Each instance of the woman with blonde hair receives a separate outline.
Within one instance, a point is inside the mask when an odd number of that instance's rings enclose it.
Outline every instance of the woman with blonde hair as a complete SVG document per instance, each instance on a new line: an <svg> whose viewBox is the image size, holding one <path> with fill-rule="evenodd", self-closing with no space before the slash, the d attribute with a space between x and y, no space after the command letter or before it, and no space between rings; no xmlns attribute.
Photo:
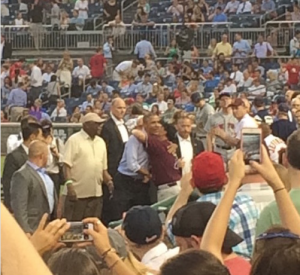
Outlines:
<svg viewBox="0 0 300 275"><path fill-rule="evenodd" d="M267 78L266 91L268 92L277 93L275 92L282 89L282 86L278 80L278 76L274 71L270 71L270 69L267 73Z"/></svg>
<svg viewBox="0 0 300 275"><path fill-rule="evenodd" d="M59 78L61 80L59 81L64 83L64 87L69 88L71 87L72 78L73 62L68 51L65 51L61 60L58 67L57 75Z"/></svg>
<svg viewBox="0 0 300 275"><path fill-rule="evenodd" d="M218 41L214 38L212 38L209 45L207 50L207 54L208 56L212 56L215 48L216 48L217 42Z"/></svg>

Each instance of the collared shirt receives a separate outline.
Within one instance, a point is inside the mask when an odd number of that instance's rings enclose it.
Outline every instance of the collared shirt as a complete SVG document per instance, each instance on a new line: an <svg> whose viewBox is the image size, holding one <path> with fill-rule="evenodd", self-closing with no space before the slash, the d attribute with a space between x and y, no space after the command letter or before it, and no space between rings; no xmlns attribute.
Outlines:
<svg viewBox="0 0 300 275"><path fill-rule="evenodd" d="M240 83L243 79L243 73L239 71L235 71L237 72L233 72L230 74L230 78L236 82L236 83Z"/></svg>
<svg viewBox="0 0 300 275"><path fill-rule="evenodd" d="M193 147L190 136L186 139L182 138L177 132L177 136L179 141L179 145L181 153L181 155L185 164L183 170L182 168L182 173L183 175L189 173L191 170L193 155Z"/></svg>
<svg viewBox="0 0 300 275"><path fill-rule="evenodd" d="M55 108L52 113L51 116L51 118L62 117L62 118L66 118L67 116L67 112L65 108L63 107L64 108L60 108L58 111L58 108Z"/></svg>
<svg viewBox="0 0 300 275"><path fill-rule="evenodd" d="M158 136L152 135L147 135L146 146L152 168L152 175L153 181L157 186L169 183L173 183L181 179L181 175L180 171L176 165L177 159L174 155L170 154L167 149L170 144L169 140L161 140Z"/></svg>
<svg viewBox="0 0 300 275"><path fill-rule="evenodd" d="M219 13L221 14L217 14L213 17L213 21L212 22L218 23L218 22L222 23L220 22L227 22L227 16L223 13Z"/></svg>
<svg viewBox="0 0 300 275"><path fill-rule="evenodd" d="M64 157L63 161L71 168L71 176L76 193L78 198L101 197L102 195L103 171L107 169L107 151L105 143L102 138L97 136L92 140L84 130L81 131L72 135L67 141L65 148ZM67 188L65 187L63 194L67 195Z"/></svg>
<svg viewBox="0 0 300 275"><path fill-rule="evenodd" d="M142 40L137 43L135 47L134 54L135 54L139 57L137 58L145 58L145 55L149 54L156 58L156 54L152 45L151 42L150 42L146 40Z"/></svg>
<svg viewBox="0 0 300 275"><path fill-rule="evenodd" d="M142 82L138 84L137 85L136 89L138 93L139 93L144 97L148 97L149 95L152 91L152 84L150 82L146 83Z"/></svg>
<svg viewBox="0 0 300 275"><path fill-rule="evenodd" d="M125 146L122 158L119 164L118 171L122 174L129 176L139 178L144 177L140 174L136 172L142 168L149 170L149 165L148 154L145 149L144 145L140 142L138 140L135 136L131 135L129 139Z"/></svg>
<svg viewBox="0 0 300 275"><path fill-rule="evenodd" d="M255 44L254 48L255 56L258 58L265 58L267 57L267 53L268 51L273 52L273 48L271 46L268 42L264 42L261 44L259 43Z"/></svg>
<svg viewBox="0 0 300 275"><path fill-rule="evenodd" d="M161 243L151 249L146 253L145 254L141 260L141 262L149 268L156 271L159 271L161 266L169 259L175 256L179 253L179 247L177 247L173 249L168 249L167 246L163 243Z"/></svg>
<svg viewBox="0 0 300 275"><path fill-rule="evenodd" d="M300 56L300 41L295 37L291 39L290 44L290 55L295 56Z"/></svg>
<svg viewBox="0 0 300 275"><path fill-rule="evenodd" d="M247 55L251 50L251 48L247 40L241 39L243 40L237 41L233 44L233 47L234 57L246 57ZM240 52L235 52L236 49L240 50L238 51Z"/></svg>
<svg viewBox="0 0 300 275"><path fill-rule="evenodd" d="M174 114L177 110L174 106L172 109L168 109L163 113L162 118L165 123L170 123L173 118Z"/></svg>
<svg viewBox="0 0 300 275"><path fill-rule="evenodd" d="M252 12L252 3L251 5L250 1L245 1L247 2L241 2L238 7L237 14L250 13Z"/></svg>
<svg viewBox="0 0 300 275"><path fill-rule="evenodd" d="M258 125L256 121L248 114L246 114L235 126L235 138L239 140L241 140L242 134L242 129L245 128L258 128Z"/></svg>
<svg viewBox="0 0 300 275"><path fill-rule="evenodd" d="M26 107L27 103L27 93L21 89L19 88L18 88L11 90L11 91L8 97L7 104L8 105L12 105L22 107Z"/></svg>
<svg viewBox="0 0 300 275"><path fill-rule="evenodd" d="M34 65L32 69L31 74L30 80L31 82L31 86L36 87L41 87L43 82L43 78L41 69L38 66Z"/></svg>
<svg viewBox="0 0 300 275"><path fill-rule="evenodd" d="M88 86L88 87L86 91L87 94L97 95L102 89L103 88L99 85L97 83L95 87L90 86L92 85Z"/></svg>
<svg viewBox="0 0 300 275"><path fill-rule="evenodd" d="M230 43L226 42L227 43L219 42L216 46L214 50L214 55L217 56L221 53L222 53L226 56L225 57L231 56L232 52L232 47Z"/></svg>
<svg viewBox="0 0 300 275"><path fill-rule="evenodd" d="M72 75L77 78L86 78L90 76L91 75L90 73L90 69L85 65L84 65L81 67L78 66L74 68Z"/></svg>
<svg viewBox="0 0 300 275"><path fill-rule="evenodd" d="M87 19L88 17L88 11L87 13L88 7L88 1L86 0L85 1L77 0L77 3L76 1L74 9L78 11L79 11L78 17L83 19Z"/></svg>
<svg viewBox="0 0 300 275"><path fill-rule="evenodd" d="M109 85L105 85L107 86L105 87L102 86L102 90L103 92L108 94L110 97L112 95L112 91L115 89L111 86Z"/></svg>
<svg viewBox="0 0 300 275"><path fill-rule="evenodd" d="M49 205L50 213L52 213L54 208L54 200L55 202L54 195L55 197L54 190L54 184L53 182L47 173L45 168L39 167L33 163L29 161L27 161L27 164L31 166L38 174L42 180L45 186L46 191Z"/></svg>
<svg viewBox="0 0 300 275"><path fill-rule="evenodd" d="M106 42L103 46L103 53L105 58L108 59L112 59L112 48L108 42Z"/></svg>
<svg viewBox="0 0 300 275"><path fill-rule="evenodd" d="M136 88L137 90L137 86L136 84L132 84L132 85L125 86L120 92L122 97L133 97L136 93L137 95Z"/></svg>
<svg viewBox="0 0 300 275"><path fill-rule="evenodd" d="M121 136L123 143L126 143L127 142L129 137L128 132L124 124L124 123L123 119L119 120L111 113L111 117L117 126Z"/></svg>
<svg viewBox="0 0 300 275"><path fill-rule="evenodd" d="M86 101L82 103L81 108L81 112L84 112L86 110L87 106L93 106L94 102L94 100L93 98L91 102Z"/></svg>
<svg viewBox="0 0 300 275"><path fill-rule="evenodd" d="M248 257L252 256L253 249L253 245L255 241L255 229L257 220L259 216L259 213L255 203L251 197L247 195L237 194L235 197L230 214L229 227L232 230L242 238L245 240L235 247L234 246L233 251L239 254L244 255ZM206 201L212 202L216 205L219 203L223 195L223 192L217 192L215 193L207 194L200 197L197 201L201 202Z"/></svg>
<svg viewBox="0 0 300 275"><path fill-rule="evenodd" d="M224 11L226 14L226 12L231 13L235 13L238 8L239 4L239 2L237 1L231 1L229 2L228 2Z"/></svg>

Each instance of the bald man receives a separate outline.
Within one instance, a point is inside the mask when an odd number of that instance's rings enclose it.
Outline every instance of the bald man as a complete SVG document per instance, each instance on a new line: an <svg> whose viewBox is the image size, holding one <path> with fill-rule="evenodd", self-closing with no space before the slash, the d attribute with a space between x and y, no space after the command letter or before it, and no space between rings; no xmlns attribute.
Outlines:
<svg viewBox="0 0 300 275"><path fill-rule="evenodd" d="M128 140L129 135L123 119L126 112L126 105L124 101L120 98L115 98L112 102L110 112L110 117L105 123L102 130L101 135L105 142L106 143L108 160L108 172L112 178L116 175L119 163L122 157L124 149L125 144ZM115 206L113 199L113 194L110 194L106 186L104 186L103 191L103 207L102 218L104 223L107 224L112 221L117 217L114 210Z"/></svg>
<svg viewBox="0 0 300 275"><path fill-rule="evenodd" d="M17 171L14 174L11 181L11 188L10 192L11 196L11 206L16 220L24 231L31 234L36 230L43 215L43 214L48 213L50 221L56 217L56 205L57 199L53 182L50 177L46 173L45 168L47 164L48 156L48 149L47 144L41 141L34 141L29 145L28 161Z"/></svg>

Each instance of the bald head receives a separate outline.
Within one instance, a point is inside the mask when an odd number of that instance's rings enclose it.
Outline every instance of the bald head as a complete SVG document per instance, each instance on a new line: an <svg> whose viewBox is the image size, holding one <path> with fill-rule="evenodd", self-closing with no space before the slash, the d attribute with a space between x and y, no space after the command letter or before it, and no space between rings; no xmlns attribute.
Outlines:
<svg viewBox="0 0 300 275"><path fill-rule="evenodd" d="M114 117L119 120L123 119L124 116L126 111L126 105L124 100L120 98L116 98L112 100L111 111Z"/></svg>
<svg viewBox="0 0 300 275"><path fill-rule="evenodd" d="M46 143L41 141L36 140L36 141L31 142L29 148L29 152L28 156L30 160L34 160L38 158L40 158L40 156L44 154L44 155L48 155L48 148Z"/></svg>

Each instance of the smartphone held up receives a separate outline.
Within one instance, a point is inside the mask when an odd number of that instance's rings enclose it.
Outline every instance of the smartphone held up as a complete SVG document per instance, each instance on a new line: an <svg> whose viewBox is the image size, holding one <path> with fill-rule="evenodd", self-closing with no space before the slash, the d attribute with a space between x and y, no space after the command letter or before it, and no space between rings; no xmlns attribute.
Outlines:
<svg viewBox="0 0 300 275"><path fill-rule="evenodd" d="M262 154L261 150L262 138L262 133L261 129L257 128L243 128L242 133L241 148L244 154L244 161L247 167L245 168L249 168L250 161L255 161L260 163Z"/></svg>
<svg viewBox="0 0 300 275"><path fill-rule="evenodd" d="M93 224L89 223L85 224L81 222L70 222L70 227L68 231L61 237L60 242L78 242L91 241L92 239L93 238L89 235L84 233L84 230L87 229L93 229Z"/></svg>

